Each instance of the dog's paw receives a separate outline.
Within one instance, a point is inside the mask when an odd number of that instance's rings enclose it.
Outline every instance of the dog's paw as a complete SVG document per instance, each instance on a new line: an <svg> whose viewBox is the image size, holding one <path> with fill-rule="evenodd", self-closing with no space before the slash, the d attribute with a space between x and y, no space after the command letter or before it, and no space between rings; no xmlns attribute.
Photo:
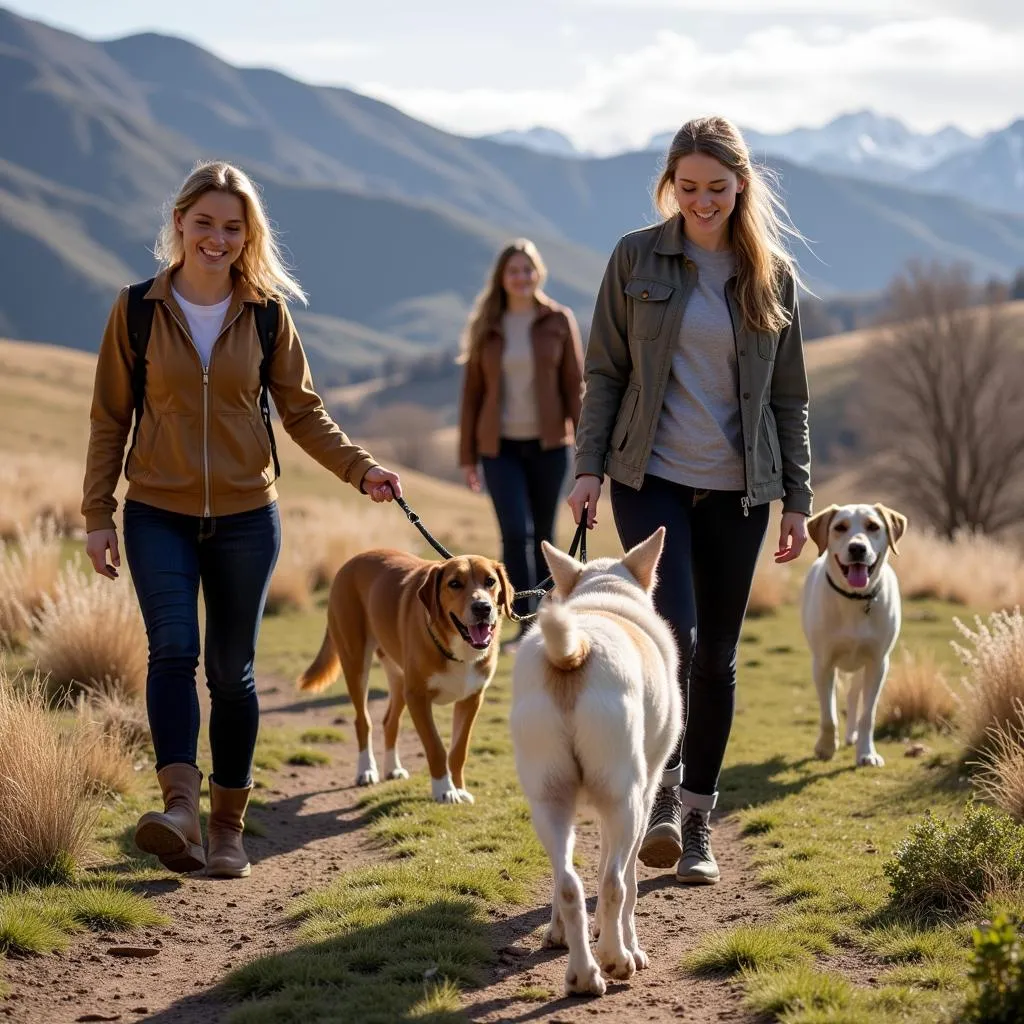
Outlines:
<svg viewBox="0 0 1024 1024"><path fill-rule="evenodd" d="M356 785L362 787L376 785L379 781L379 775L376 768L371 768L366 770L359 772L356 779Z"/></svg>
<svg viewBox="0 0 1024 1024"><path fill-rule="evenodd" d="M552 949L567 948L563 921L559 920L556 922L552 922L545 930L542 941L542 947Z"/></svg>
<svg viewBox="0 0 1024 1024"><path fill-rule="evenodd" d="M646 952L638 947L635 947L630 951L633 958L636 970L644 970L648 968L649 964L649 958Z"/></svg>
<svg viewBox="0 0 1024 1024"><path fill-rule="evenodd" d="M457 787L456 792L458 795L460 803L475 804L475 797L468 791Z"/></svg>
<svg viewBox="0 0 1024 1024"><path fill-rule="evenodd" d="M854 729L847 731L845 735L845 744L848 746L854 745L857 741L858 737L858 731L855 727Z"/></svg>
<svg viewBox="0 0 1024 1024"><path fill-rule="evenodd" d="M884 766L885 762L883 757L875 751L863 754L858 754L857 763L857 767L880 767Z"/></svg>
<svg viewBox="0 0 1024 1024"><path fill-rule="evenodd" d="M602 951L599 947L596 951L604 974L616 980L628 980L635 972L637 968L631 952L624 947L618 950Z"/></svg>
<svg viewBox="0 0 1024 1024"><path fill-rule="evenodd" d="M606 989L606 983L601 975L601 971L597 963L590 958L580 970L570 966L566 973L565 980L565 992L566 996L575 995L585 995L604 996Z"/></svg>
<svg viewBox="0 0 1024 1024"><path fill-rule="evenodd" d="M814 748L814 752L817 758L823 760L831 760L835 755L838 748L838 742L835 733L824 733L819 736Z"/></svg>
<svg viewBox="0 0 1024 1024"><path fill-rule="evenodd" d="M409 778L409 772L403 767L398 767L389 771L385 777L389 780L401 780Z"/></svg>

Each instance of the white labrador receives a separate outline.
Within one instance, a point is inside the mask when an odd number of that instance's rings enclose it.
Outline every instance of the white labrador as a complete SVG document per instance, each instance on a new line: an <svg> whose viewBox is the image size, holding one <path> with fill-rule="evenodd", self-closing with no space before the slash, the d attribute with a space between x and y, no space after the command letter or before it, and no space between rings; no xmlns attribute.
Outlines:
<svg viewBox="0 0 1024 1024"><path fill-rule="evenodd" d="M898 578L886 558L907 528L907 517L881 504L857 504L842 506L830 505L807 521L808 532L820 554L807 573L803 590L802 623L812 656L812 672L820 703L820 731L814 752L820 759L832 759L838 747L836 697L836 671L858 675L848 681L846 744L855 744L858 766L882 766L884 761L875 748L873 739L877 706L889 668L890 656L901 628L901 601Z"/></svg>

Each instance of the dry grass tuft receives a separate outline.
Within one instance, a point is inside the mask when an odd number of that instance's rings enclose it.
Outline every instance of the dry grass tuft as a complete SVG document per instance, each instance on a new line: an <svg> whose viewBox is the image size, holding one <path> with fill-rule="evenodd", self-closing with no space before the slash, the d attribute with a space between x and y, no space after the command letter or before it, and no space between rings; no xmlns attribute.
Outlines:
<svg viewBox="0 0 1024 1024"><path fill-rule="evenodd" d="M971 608L990 611L1014 607L1024 603L1024 558L1018 548L1002 543L984 534L960 533L954 541L945 540L926 530L911 529L900 542L900 553L892 559L892 564L900 582L901 595L906 599L933 598L959 603Z"/></svg>
<svg viewBox="0 0 1024 1024"><path fill-rule="evenodd" d="M781 606L792 600L793 588L792 575L788 565L775 563L772 558L763 558L757 563L748 604L747 613L751 618L775 613Z"/></svg>
<svg viewBox="0 0 1024 1024"><path fill-rule="evenodd" d="M150 742L149 725L145 708L139 700L126 698L119 691L79 694L77 708L79 718L113 741L128 754L134 757L142 753Z"/></svg>
<svg viewBox="0 0 1024 1024"><path fill-rule="evenodd" d="M70 880L87 853L99 810L87 773L86 752L78 730L63 728L59 717L49 708L46 690L39 676L11 678L0 662L0 880L59 881Z"/></svg>
<svg viewBox="0 0 1024 1024"><path fill-rule="evenodd" d="M1016 718L990 730L988 750L984 758L976 764L980 769L973 780L975 787L983 797L1020 822L1024 823L1024 701L1016 700L1014 708Z"/></svg>
<svg viewBox="0 0 1024 1024"><path fill-rule="evenodd" d="M304 499L282 507L282 550L268 590L267 612L273 614L288 610L307 610L312 607L314 591L330 583L342 564L357 553L377 547L396 547L403 550L416 550L415 541L404 532L394 518L383 515L380 507L351 507L325 500Z"/></svg>
<svg viewBox="0 0 1024 1024"><path fill-rule="evenodd" d="M877 716L877 730L879 735L898 737L909 735L918 726L944 731L950 728L958 710L958 699L932 653L928 651L914 653L904 649L901 661L893 664L883 690Z"/></svg>
<svg viewBox="0 0 1024 1024"><path fill-rule="evenodd" d="M992 746L994 736L1016 723L1018 705L1024 701L1024 619L1018 607L1013 612L1003 611L993 612L986 623L975 616L976 629L972 630L954 616L954 624L970 646L954 642L953 646L971 676L963 682L964 691L963 706L960 718L960 729L968 752L984 756Z"/></svg>
<svg viewBox="0 0 1024 1024"><path fill-rule="evenodd" d="M66 535L84 529L84 520L80 512L81 496L82 465L76 462L29 454L7 453L0 464L0 493L4 496L0 507L0 539L11 540L16 538L19 528L26 529L41 518L53 521L61 534Z"/></svg>
<svg viewBox="0 0 1024 1024"><path fill-rule="evenodd" d="M66 567L56 585L54 595L44 597L42 607L33 620L34 632L27 647L53 691L89 690L108 693L116 691L130 697L144 692L148 658L148 644L144 626L134 592L128 580L112 581L97 575L89 578L76 561Z"/></svg>
<svg viewBox="0 0 1024 1024"><path fill-rule="evenodd" d="M44 596L53 593L60 573L61 547L59 530L53 520L39 520L30 528L17 527L12 540L6 542L0 541L0 647L16 648L22 646L27 642L31 629L33 615L41 608Z"/></svg>

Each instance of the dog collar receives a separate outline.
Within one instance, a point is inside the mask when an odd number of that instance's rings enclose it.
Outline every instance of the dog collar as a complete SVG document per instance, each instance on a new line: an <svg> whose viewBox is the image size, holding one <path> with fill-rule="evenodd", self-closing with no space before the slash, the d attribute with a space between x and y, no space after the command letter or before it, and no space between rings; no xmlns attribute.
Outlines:
<svg viewBox="0 0 1024 1024"><path fill-rule="evenodd" d="M455 656L453 652L446 648L440 640L435 634L431 627L429 619L426 624L427 631L437 650L448 660L454 662L459 662L462 660Z"/></svg>
<svg viewBox="0 0 1024 1024"><path fill-rule="evenodd" d="M856 592L851 592L839 587L832 579L829 573L826 571L825 576L828 583L835 592L848 599L864 601L865 605L864 610L866 615L870 612L872 603L880 591L882 584L880 579L870 591L864 593Z"/></svg>

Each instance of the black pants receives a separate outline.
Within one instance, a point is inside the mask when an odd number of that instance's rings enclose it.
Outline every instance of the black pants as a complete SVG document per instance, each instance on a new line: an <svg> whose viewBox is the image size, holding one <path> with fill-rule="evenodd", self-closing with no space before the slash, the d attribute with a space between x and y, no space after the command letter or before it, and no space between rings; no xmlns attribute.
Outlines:
<svg viewBox="0 0 1024 1024"><path fill-rule="evenodd" d="M484 478L495 509L502 540L504 563L515 591L531 589L550 574L541 549L542 539L554 543L554 527L558 504L568 467L568 447L543 450L539 441L502 439L498 456L481 458ZM513 606L517 614L527 614L537 604L536 599L521 599Z"/></svg>
<svg viewBox="0 0 1024 1024"><path fill-rule="evenodd" d="M129 500L124 507L125 552L147 630L149 649L146 701L158 770L173 762L195 764L201 715L195 681L200 649L198 594L202 585L206 614L204 664L211 701L209 729L214 781L226 788L243 788L251 784L251 766L258 731L259 709L254 676L254 660L258 630L281 539L280 520L276 503L248 512L222 516L204 521L197 517L174 513Z"/></svg>
<svg viewBox="0 0 1024 1024"><path fill-rule="evenodd" d="M769 504L753 506L744 517L740 492L705 492L647 475L639 492L612 480L611 501L616 528L624 550L642 541L663 524L667 530L654 599L657 611L672 625L680 650L679 682L683 697L685 729L680 750L670 758L665 770L665 780L681 781L684 804L711 811L716 804L718 781L733 719L738 644L757 560L769 521Z"/></svg>

